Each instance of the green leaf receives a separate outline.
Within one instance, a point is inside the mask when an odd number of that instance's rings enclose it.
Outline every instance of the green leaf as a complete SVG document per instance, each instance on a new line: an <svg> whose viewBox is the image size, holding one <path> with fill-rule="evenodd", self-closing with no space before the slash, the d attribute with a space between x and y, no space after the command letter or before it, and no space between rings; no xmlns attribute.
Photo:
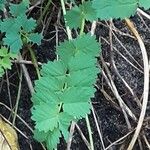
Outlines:
<svg viewBox="0 0 150 150"><path fill-rule="evenodd" d="M68 10L65 17L67 21L67 25L71 28L75 28L75 29L79 27L81 27L82 21L84 18L84 17L79 7L78 6L74 6L69 12Z"/></svg>
<svg viewBox="0 0 150 150"><path fill-rule="evenodd" d="M65 140L67 141L69 137L69 133L68 129L70 125L71 121L75 120L74 119L73 117L64 112L62 113L60 113L59 118L59 128L62 133Z"/></svg>
<svg viewBox="0 0 150 150"><path fill-rule="evenodd" d="M19 4L11 4L10 7L10 13L15 17L22 16L20 15L24 14L27 9L27 7L24 3L24 1Z"/></svg>
<svg viewBox="0 0 150 150"><path fill-rule="evenodd" d="M32 100L34 104L34 105L38 105L42 103L57 104L59 102L59 98L57 94L48 90L42 90L38 89L38 92L35 92L32 96Z"/></svg>
<svg viewBox="0 0 150 150"><path fill-rule="evenodd" d="M4 73L4 70L7 69L11 69L11 65L12 65L11 61L11 57L12 59L13 57L12 58L13 54L7 51L9 50L5 47L1 47L0 52L0 76L1 78Z"/></svg>
<svg viewBox="0 0 150 150"><path fill-rule="evenodd" d="M138 1L136 0L93 0L93 7L96 11L98 19L99 17L102 20L113 18L119 18L123 19L127 17L131 17L129 16L134 15L138 6Z"/></svg>
<svg viewBox="0 0 150 150"><path fill-rule="evenodd" d="M85 117L86 114L90 112L90 103L89 105L90 98L94 95L95 89L90 87L73 87L65 91L63 95L62 96L62 101L64 104L63 103L64 112L68 113L70 115L74 116L76 118L80 118Z"/></svg>
<svg viewBox="0 0 150 150"><path fill-rule="evenodd" d="M7 34L7 36L8 37L4 38L3 42L4 40L4 43L10 47L11 51L12 52L16 53L17 51L21 49L23 44L19 34L11 33L12 34Z"/></svg>
<svg viewBox="0 0 150 150"><path fill-rule="evenodd" d="M94 85L92 84L96 81L97 77L98 72L99 74L99 69L95 67L96 68L90 68L86 69L73 72L71 72L68 78L67 83L68 83L68 87L71 87L73 86L80 87L78 86L83 87L89 87Z"/></svg>
<svg viewBox="0 0 150 150"><path fill-rule="evenodd" d="M76 55L76 57L71 57L70 62L69 60L68 67L70 72L77 71L89 68L92 68L96 66L97 60L93 57L90 56L92 55L81 53L79 54L81 55Z"/></svg>
<svg viewBox="0 0 150 150"><path fill-rule="evenodd" d="M57 144L59 143L59 139L61 136L61 134L58 128L56 128L51 132L49 132L46 142L46 143L48 150L52 150L57 148Z"/></svg>
<svg viewBox="0 0 150 150"><path fill-rule="evenodd" d="M56 128L52 131L46 132L41 131L43 132L38 131L40 130L35 130L34 133L34 138L40 142L42 142L46 141L47 148L50 150L52 150L56 148L57 148L57 144L59 143L59 139L61 136L61 134L58 128Z"/></svg>
<svg viewBox="0 0 150 150"><path fill-rule="evenodd" d="M3 41L5 42L3 43L9 46L10 46L11 51L16 53L17 52L22 48L22 43L20 34L19 34L21 26L20 25L20 21L18 24L18 20L17 22L14 18L7 18L9 19L5 19L4 22L1 23L0 29L2 32L6 32L6 36Z"/></svg>
<svg viewBox="0 0 150 150"><path fill-rule="evenodd" d="M150 0L139 0L139 5L140 7L144 7L145 10L146 8L146 10L150 8Z"/></svg>
<svg viewBox="0 0 150 150"><path fill-rule="evenodd" d="M35 131L34 129L34 139L35 139L40 142L45 142L43 141L47 140L47 137L49 133L49 132L40 131L36 129Z"/></svg>
<svg viewBox="0 0 150 150"><path fill-rule="evenodd" d="M67 21L67 25L71 28L76 28L81 27L82 21L84 19L88 21L94 21L96 18L96 13L94 9L92 7L92 2L90 1L85 1L87 2L83 2L83 4L78 6L73 7L70 11L67 11L67 13L65 17Z"/></svg>
<svg viewBox="0 0 150 150"><path fill-rule="evenodd" d="M90 57L95 57L99 55L100 51L100 46L95 40L95 36L90 36L90 34L84 34L86 35L79 36L75 39L71 41L66 41L60 44L61 45L57 47L57 53L60 57L65 63L66 65L69 62L72 57L73 55L73 57L79 53L80 56L80 53L84 53L84 54L92 56Z"/></svg>
<svg viewBox="0 0 150 150"><path fill-rule="evenodd" d="M2 47L0 50L0 56L3 57L7 56L8 54L8 49L6 47Z"/></svg>
<svg viewBox="0 0 150 150"><path fill-rule="evenodd" d="M89 35L91 34L85 34L81 36L80 36L77 38L76 39L74 42L74 44L76 47L76 53L78 53L82 52L86 54L90 55L94 57L99 56L100 51L100 47L99 43L94 39L97 37L93 36Z"/></svg>
<svg viewBox="0 0 150 150"><path fill-rule="evenodd" d="M75 55L75 52L76 48L74 44L74 40L70 41L65 41L59 45L56 49L56 53L60 56L61 60L63 60L66 65L69 61L71 57Z"/></svg>
<svg viewBox="0 0 150 150"><path fill-rule="evenodd" d="M16 20L18 20L16 21L20 23L20 27L22 27L24 32L28 33L29 32L33 31L35 29L36 25L36 21L32 18L28 19L26 15L24 14L20 15L22 16L18 16Z"/></svg>
<svg viewBox="0 0 150 150"><path fill-rule="evenodd" d="M5 57L1 60L3 61L1 62L3 67L6 69L11 69L11 61L9 57Z"/></svg>
<svg viewBox="0 0 150 150"><path fill-rule="evenodd" d="M34 33L30 33L32 34L29 34L28 38L30 43L31 42L38 44L39 46L41 43L42 38L43 38L42 34Z"/></svg>
<svg viewBox="0 0 150 150"><path fill-rule="evenodd" d="M48 77L41 77L39 81L38 79L36 82L36 86L35 90L41 89L44 90L48 89L50 91L57 92L62 91L65 81L66 80L60 80L54 77L50 77L52 76Z"/></svg>
<svg viewBox="0 0 150 150"><path fill-rule="evenodd" d="M58 106L54 105L49 105L46 103L42 103L44 104L34 106L33 110L32 111L32 119L36 121L36 126L34 127L40 131L48 132L49 131L53 131L55 127L56 129L58 126L58 115L59 111Z"/></svg>
<svg viewBox="0 0 150 150"><path fill-rule="evenodd" d="M61 76L67 75L66 74L67 69L65 65L62 61L57 61L55 60L54 62L50 62L50 61L46 64L44 64L42 68L41 73L43 76L50 76L50 75L54 77Z"/></svg>
<svg viewBox="0 0 150 150"><path fill-rule="evenodd" d="M21 22L17 22L19 21L14 18L6 18L8 19L4 19L3 23L2 21L1 24L0 28L1 32L6 32L6 37L7 35L8 34L13 34L11 33L18 34L20 31L20 26L21 28L20 23Z"/></svg>
<svg viewBox="0 0 150 150"><path fill-rule="evenodd" d="M96 16L96 12L94 8L93 10L92 3L90 0L88 1L84 1L82 5L79 6L80 9L83 14L85 19L92 22L93 21L97 19Z"/></svg>

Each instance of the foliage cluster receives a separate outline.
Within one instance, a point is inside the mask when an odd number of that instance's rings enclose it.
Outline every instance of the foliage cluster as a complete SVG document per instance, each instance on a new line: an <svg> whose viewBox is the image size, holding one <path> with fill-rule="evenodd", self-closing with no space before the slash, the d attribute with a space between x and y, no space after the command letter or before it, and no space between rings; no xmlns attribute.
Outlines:
<svg viewBox="0 0 150 150"><path fill-rule="evenodd" d="M86 116L86 114L90 113L90 98L94 96L95 89L94 85L96 81L97 75L100 72L96 64L98 56L100 52L100 44L95 40L95 36L91 36L88 32L88 34L82 34L73 40L65 41L56 48L56 52L58 56L58 60L44 64L41 71L42 76L39 80L35 81L35 91L32 96L33 105L32 112L32 118L35 122L35 132L34 136L37 140L46 144L48 149L51 150L57 147L57 143L59 143L59 138L63 136L67 141L68 137L68 131L71 121L77 121ZM9 11L8 16L4 18L0 23L0 31L6 34L1 45L0 54L0 75L1 77L5 69L11 69L11 59L14 58L14 54L18 54L23 45L30 43L35 43L40 44L43 35L34 32L36 27L36 21L28 17L27 13L29 5L29 0L23 0L21 3L17 4L8 3ZM137 7L143 7L147 10L150 6L150 0L93 0L83 1L82 4L78 5L72 0L73 6L64 17L68 26L72 29L81 28L82 32L86 20L91 22L98 19L105 20L112 18L125 18L135 14ZM2 0L0 4L0 8L2 11L5 6L6 1Z"/></svg>
<svg viewBox="0 0 150 150"><path fill-rule="evenodd" d="M70 41L65 41L58 46L56 49L59 59L44 65L41 71L42 76L41 79L35 82L35 87L36 93L34 93L32 98L34 105L32 111L32 118L36 123L35 138L41 142L45 142L49 150L56 148L59 141L59 139L62 135L67 141L68 137L68 129L71 121L75 120L78 121L78 119L85 117L86 114L90 113L90 99L95 91L93 84L96 82L96 78L99 71L96 65L97 57L100 49L97 42L96 43L95 37L91 37L89 33L85 35L81 35L74 39ZM134 15L138 6L144 7L146 10L150 4L148 1L140 0L124 0L126 1L114 0L109 1L107 0L96 0L90 1L83 1L78 7L74 2L74 7L70 10L69 10L65 16L66 22L69 27L75 29L79 28L83 29L86 21L93 21L99 19L103 20L107 20L111 18L120 18L122 19Z"/></svg>
<svg viewBox="0 0 150 150"><path fill-rule="evenodd" d="M67 25L71 28L75 28L73 29L80 28L81 26L83 18L84 19L87 21L91 21L91 22L98 19L102 20L106 20L118 18L123 19L131 16L135 14L137 8L140 7L144 7L144 9L149 9L150 7L150 0L108 0L91 0L93 1L87 0L89 1L85 1L81 4L79 6L75 5L72 9L68 11L65 17L67 21Z"/></svg>
<svg viewBox="0 0 150 150"><path fill-rule="evenodd" d="M44 65L41 71L42 77L35 82L35 87L36 93L34 93L32 98L34 105L32 112L33 114L32 119L36 121L36 131L35 137L40 141L45 141L49 149L56 148L59 138L62 134L67 141L68 137L68 129L71 121L79 119L86 116L86 114L90 112L90 99L93 95L95 91L93 84L95 83L99 70L96 66L96 56L98 56L100 48L98 43L95 40L95 36L91 37L88 33L87 35L83 35L76 38L71 41L66 41L60 44L57 48L57 52L59 59ZM41 139L41 134L43 135Z"/></svg>
<svg viewBox="0 0 150 150"><path fill-rule="evenodd" d="M5 46L9 49L11 53L15 54L19 54L20 50L21 50L23 45L30 43L34 43L39 44L41 43L42 35L34 32L35 29L37 25L35 20L32 19L27 17L26 12L29 6L29 1L25 0L23 0L21 3L17 4L15 4L9 3L9 13L7 17L3 18L4 19L0 21L0 31L1 33L5 33L5 36L2 41L1 46ZM3 0L1 4L0 3L0 8L2 11L5 7L6 0ZM1 72L0 75L2 76ZM8 69L11 67L7 68Z"/></svg>

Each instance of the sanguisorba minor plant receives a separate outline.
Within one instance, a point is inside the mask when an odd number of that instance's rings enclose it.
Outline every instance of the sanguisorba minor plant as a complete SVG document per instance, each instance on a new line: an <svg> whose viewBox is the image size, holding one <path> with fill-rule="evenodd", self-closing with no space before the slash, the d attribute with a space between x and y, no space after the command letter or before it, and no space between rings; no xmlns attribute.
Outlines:
<svg viewBox="0 0 150 150"><path fill-rule="evenodd" d="M48 149L51 150L56 148L59 142L59 138L63 136L67 141L69 135L68 131L71 121L77 121L85 116L90 113L90 98L94 96L95 89L94 85L96 81L97 75L100 71L97 66L97 58L100 53L100 44L96 41L95 36L91 36L90 33L83 33L85 21L93 21L99 19L103 20L107 20L113 18L119 18L123 19L130 16L135 14L136 10L139 6L148 9L150 6L150 0L110 0L112 1L104 0L83 1L78 7L74 2L74 6L65 15L65 4L63 0L61 2L66 22L66 26L68 26L72 29L80 28L80 34L77 38L70 40L66 40L62 43L56 48L56 52L58 56L58 60L53 61L43 65L41 72L42 77L35 82L35 92L32 96L33 105L32 112L32 118L35 122L35 132L34 137L39 141L45 143Z"/></svg>
<svg viewBox="0 0 150 150"><path fill-rule="evenodd" d="M84 33L84 26L86 21L93 21L98 19L105 20L116 18L124 19L125 18L135 14L136 10L139 6L148 9L150 6L150 0L110 0L112 1L104 0L91 0L86 1L82 0L82 2L79 6L74 3L74 6L66 13L64 0L60 0L61 2L67 28L74 29L80 29L80 35L73 39L66 40L60 44L56 49L58 59L43 65L41 71L41 78L35 82L35 91L32 96L33 105L32 112L32 118L35 122L35 127L34 136L37 140L46 144L47 148L51 150L56 148L60 137L64 137L65 140L68 140L68 136L69 134L68 129L72 121L77 121L90 113L90 98L94 96L95 89L94 85L96 81L97 75L100 71L97 66L97 58L100 54L101 47L97 41L95 36L91 36L90 33ZM34 43L40 44L43 35L34 32L36 25L36 21L27 17L27 12L29 5L29 0L23 0L18 4L9 3L5 0L2 0L0 4L0 10L3 11L6 5L7 12L0 22L0 32L5 34L0 47L0 76L2 76L5 69L11 69L11 59L16 58L22 48L23 45Z"/></svg>

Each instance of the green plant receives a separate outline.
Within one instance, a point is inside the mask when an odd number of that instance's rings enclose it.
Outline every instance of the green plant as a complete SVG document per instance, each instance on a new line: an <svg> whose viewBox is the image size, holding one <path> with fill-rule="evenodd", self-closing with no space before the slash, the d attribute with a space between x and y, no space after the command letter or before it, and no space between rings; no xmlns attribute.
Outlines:
<svg viewBox="0 0 150 150"><path fill-rule="evenodd" d="M9 6L9 11L10 9L8 16L10 17L5 18L1 21L0 22L0 31L3 33L5 33L5 37L4 37L2 42L1 45L6 46L10 49L10 52L15 54L19 54L20 50L20 48L21 50L23 45L27 45L32 43L41 44L42 34L36 33L34 31L36 27L36 21L31 18L29 19L26 14L27 9L29 5L29 1L27 0L23 0L22 2L18 4L14 4L10 3ZM4 10L3 9L5 6L6 1L4 0L3 0L1 4L0 5L0 9ZM32 51L31 46L28 46L30 50L32 58L35 58L34 54ZM36 67L37 71L38 73L38 69Z"/></svg>
<svg viewBox="0 0 150 150"><path fill-rule="evenodd" d="M11 59L17 58L17 55L10 52L8 50L6 47L1 47L0 52L0 76L1 78L4 73L4 70L7 69L11 69L11 64L12 66Z"/></svg>
<svg viewBox="0 0 150 150"><path fill-rule="evenodd" d="M32 98L34 105L32 112L33 114L32 119L36 121L36 138L40 137L41 133L45 133L45 136L38 141L46 141L47 147L50 149L56 148L59 138L62 134L67 141L68 137L68 130L71 120L77 120L81 118L86 116L86 114L90 112L90 98L94 96L95 90L93 86L96 80L99 70L96 66L96 59L95 57L99 55L99 51L100 49L99 44L95 41L95 37L91 37L88 33L87 35L83 35L71 41L66 41L62 43L57 48L57 52L59 59L44 65L41 71L41 78L35 82L35 87L36 93L34 93ZM58 140L53 140L52 136L54 136Z"/></svg>
<svg viewBox="0 0 150 150"><path fill-rule="evenodd" d="M1 32L5 32L5 38L2 40L4 41L3 45L8 45L6 46L10 47L10 50L15 53L18 53L21 48L22 48L23 44L30 42L31 42L35 43L40 44L42 38L41 34L35 33L33 32L36 26L36 21L31 18L29 20L26 15L26 11L29 4L27 0L23 0L20 4L10 4L9 9L10 9L10 13L11 17L3 19L3 20L0 24L0 30Z"/></svg>
<svg viewBox="0 0 150 150"><path fill-rule="evenodd" d="M56 49L59 59L44 65L43 66L41 72L42 77L37 81L35 83L35 92L32 97L33 104L32 115L32 119L36 122L35 129L35 138L41 142L45 142L49 150L56 148L59 141L59 139L62 135L67 141L68 137L68 129L71 121L75 120L75 121L86 116L86 114L90 113L90 98L94 96L93 94L95 90L93 86L96 81L97 75L100 72L96 66L96 58L99 54L100 48L94 37L89 34L85 34L83 33L85 21L93 21L99 19L103 20L113 18L120 18L122 19L134 15L138 6L144 7L146 9L150 7L149 0L146 1L142 0L124 0L126 1L114 0L110 1L104 0L94 0L92 1L83 1L83 3L78 6L76 5L70 10L69 10L65 16L66 22L69 27L75 29L80 28L80 35L76 39L65 41L59 45ZM62 8L64 5L62 2Z"/></svg>
<svg viewBox="0 0 150 150"><path fill-rule="evenodd" d="M91 0L86 1L82 0L82 4L76 5L75 0L70 0L74 5L64 16L66 21L66 25L73 29L80 28L80 35L76 38L72 40L67 40L62 43L55 49L59 59L53 62L49 62L42 67L40 80L35 81L35 92L32 96L33 105L32 112L32 118L35 122L35 132L34 136L37 140L46 144L49 150L56 148L59 142L59 138L63 136L67 141L68 137L68 131L71 121L77 121L90 113L90 98L94 96L95 89L94 85L96 81L97 75L100 71L97 67L97 58L100 52L100 44L95 40L96 36L91 36L89 33L85 34L84 32L85 21L90 21L91 22L98 19L105 20L113 18L119 18L123 19L135 14L137 7L143 7L146 9L150 8L150 0ZM11 69L11 59L15 59L23 45L28 45L33 61L37 66L36 60L33 52L31 48L31 43L35 43L40 44L43 35L34 32L36 25L36 21L31 18L29 19L26 12L29 6L29 0L24 0L18 4L9 3L5 0L1 0L0 6L0 10L3 11L6 3L9 7L8 16L0 22L0 31L6 34L1 45L0 54L0 78L3 74L5 69ZM45 10L42 15L44 15L51 2L48 2ZM67 0L61 0L63 10L65 10L64 6L64 1L67 2ZM39 22L40 22L43 16L39 17Z"/></svg>

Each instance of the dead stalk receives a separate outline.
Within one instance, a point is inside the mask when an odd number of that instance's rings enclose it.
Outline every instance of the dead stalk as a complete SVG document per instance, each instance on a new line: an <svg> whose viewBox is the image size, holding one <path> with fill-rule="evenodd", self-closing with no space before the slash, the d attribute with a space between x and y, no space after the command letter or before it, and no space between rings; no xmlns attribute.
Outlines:
<svg viewBox="0 0 150 150"><path fill-rule="evenodd" d="M134 24L128 19L125 19L126 22L131 31L137 39L140 47L141 49L143 59L144 69L144 86L143 97L143 101L140 115L136 129L131 141L130 142L130 143L127 150L132 150L138 137L141 130L144 119L146 112L147 105L148 101L149 87L149 69L148 58L145 46L142 39L139 34L135 27L134 28Z"/></svg>

